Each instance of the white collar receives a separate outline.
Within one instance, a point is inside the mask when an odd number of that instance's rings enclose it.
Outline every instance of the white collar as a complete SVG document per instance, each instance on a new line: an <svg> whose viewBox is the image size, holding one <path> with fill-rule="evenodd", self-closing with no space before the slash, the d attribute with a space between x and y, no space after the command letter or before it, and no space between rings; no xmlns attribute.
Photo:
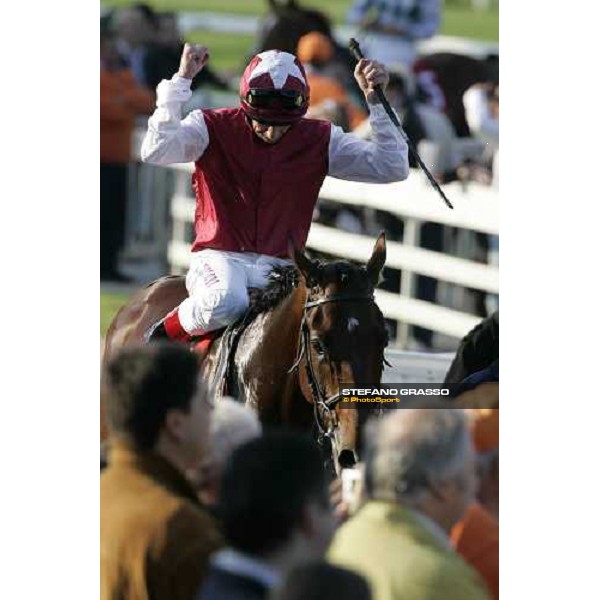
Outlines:
<svg viewBox="0 0 600 600"><path fill-rule="evenodd" d="M227 548L214 554L211 561L213 565L225 571L238 575L242 575L260 582L270 589L278 585L281 579L281 575L279 571L265 562L257 558L248 555L231 548Z"/></svg>

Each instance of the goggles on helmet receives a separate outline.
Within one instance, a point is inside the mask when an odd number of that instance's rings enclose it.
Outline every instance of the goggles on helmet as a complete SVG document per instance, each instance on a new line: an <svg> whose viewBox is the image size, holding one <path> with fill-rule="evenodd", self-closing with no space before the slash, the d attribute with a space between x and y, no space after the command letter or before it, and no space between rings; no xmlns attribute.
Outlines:
<svg viewBox="0 0 600 600"><path fill-rule="evenodd" d="M259 89L252 88L247 93L245 99L249 106L259 109L270 108L281 108L289 110L295 110L302 106L305 97L300 92L293 90L281 90Z"/></svg>

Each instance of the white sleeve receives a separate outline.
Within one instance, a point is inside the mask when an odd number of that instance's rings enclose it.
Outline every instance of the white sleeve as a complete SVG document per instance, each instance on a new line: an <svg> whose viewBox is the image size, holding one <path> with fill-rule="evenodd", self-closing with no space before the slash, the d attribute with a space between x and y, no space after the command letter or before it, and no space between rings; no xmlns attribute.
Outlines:
<svg viewBox="0 0 600 600"><path fill-rule="evenodd" d="M196 110L190 113L185 119L181 120L182 105L192 97L190 88L191 80L175 75L171 80L164 80L157 86L157 108L148 121L148 128L142 144L141 157L143 162L159 165L165 165L176 163L193 162L200 157L208 145L209 139L207 127L201 110Z"/></svg>
<svg viewBox="0 0 600 600"><path fill-rule="evenodd" d="M373 137L372 141L364 140L352 133L344 133L342 129L334 125L331 126L331 134L329 148L329 175L336 178L360 182L381 183L387 183L406 179L409 173L408 152L408 146L395 126L389 118L381 104L369 105L370 111L369 121L371 125Z"/></svg>

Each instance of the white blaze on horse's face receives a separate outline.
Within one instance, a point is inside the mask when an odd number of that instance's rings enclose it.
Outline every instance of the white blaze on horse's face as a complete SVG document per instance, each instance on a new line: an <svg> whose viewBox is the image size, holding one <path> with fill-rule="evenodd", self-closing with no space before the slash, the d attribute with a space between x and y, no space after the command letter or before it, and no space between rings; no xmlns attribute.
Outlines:
<svg viewBox="0 0 600 600"><path fill-rule="evenodd" d="M354 317L350 317L348 320L348 330L351 334L353 332L355 328L359 325L359 323L358 319Z"/></svg>

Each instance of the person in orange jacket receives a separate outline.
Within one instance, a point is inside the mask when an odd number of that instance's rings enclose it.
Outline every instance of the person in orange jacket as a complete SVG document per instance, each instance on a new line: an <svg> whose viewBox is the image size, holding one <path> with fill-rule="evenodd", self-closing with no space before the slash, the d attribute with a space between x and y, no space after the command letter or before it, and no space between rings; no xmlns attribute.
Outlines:
<svg viewBox="0 0 600 600"><path fill-rule="evenodd" d="M322 33L312 32L301 37L298 44L297 55L300 61L304 64L311 92L310 103L310 112L317 118L327 118L328 104L338 109L343 116L339 120L329 119L346 129L354 129L368 118L368 114L353 101L339 82L326 74L321 68L334 58L334 47L331 41ZM337 114L334 109L333 114Z"/></svg>
<svg viewBox="0 0 600 600"><path fill-rule="evenodd" d="M101 33L100 105L100 176L101 198L101 280L122 280L126 279L117 271L117 261L118 253L124 241L124 231L127 195L127 166L130 160L131 140L136 115L151 114L154 107L154 94L137 84L132 73L118 53L112 36L107 32Z"/></svg>
<svg viewBox="0 0 600 600"><path fill-rule="evenodd" d="M468 508L462 520L455 525L451 532L451 541L458 554L477 571L485 583L491 596L497 600L499 596L499 526L495 519L478 502L474 502Z"/></svg>
<svg viewBox="0 0 600 600"><path fill-rule="evenodd" d="M498 490L499 409L498 382L486 382L460 395L456 400L466 405L470 423L472 441L478 455L480 464L478 501L471 504L460 522L455 525L451 533L451 541L456 550L480 575L485 582L492 597L497 599L499 595L499 535L498 512Z"/></svg>

